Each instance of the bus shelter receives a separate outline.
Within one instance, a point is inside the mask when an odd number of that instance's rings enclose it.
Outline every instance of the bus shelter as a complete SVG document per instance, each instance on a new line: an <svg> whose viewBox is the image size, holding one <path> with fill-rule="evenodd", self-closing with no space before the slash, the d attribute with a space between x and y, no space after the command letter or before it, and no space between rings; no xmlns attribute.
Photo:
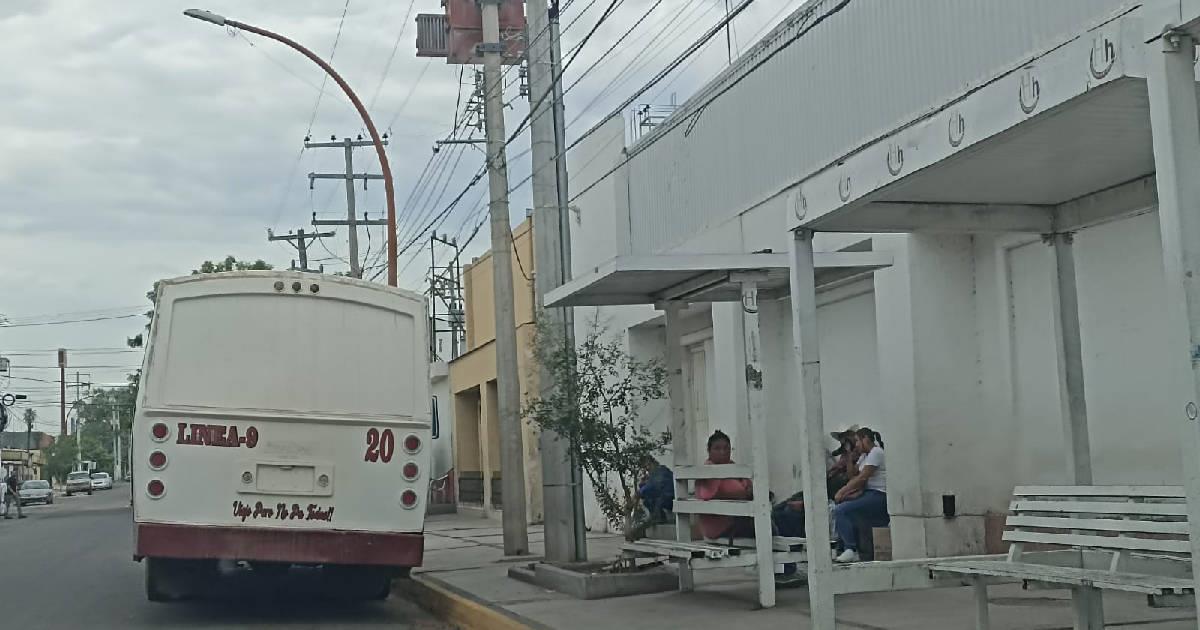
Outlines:
<svg viewBox="0 0 1200 630"><path fill-rule="evenodd" d="M1172 366L1181 377L1171 382L1172 417L1159 419L1176 427L1184 454L1200 452L1200 379L1200 111L1197 107L1195 41L1200 32L1200 1L1163 0L1127 10L1044 52L831 163L793 189L789 228L794 232L790 261L798 359L802 368L804 428L808 444L805 472L810 482L816 472L822 429L820 401L820 357L813 318L818 263L811 244L814 232L978 234L1019 233L1040 235L1053 248L1052 302L1068 483L1082 487L1093 483L1080 329L1074 232L1157 205L1163 253ZM834 629L834 594L858 590L814 554L808 565L813 628ZM1193 577L1200 563L1200 460L1183 456ZM808 502L808 531L821 532L828 518L824 505Z"/></svg>
<svg viewBox="0 0 1200 630"><path fill-rule="evenodd" d="M711 514L754 518L755 527L754 556L719 562L719 567L756 566L761 606L775 606L774 566L781 561L804 561L807 554L780 551L772 537L769 490L765 400L759 301L782 298L796 291L789 255L780 253L617 256L546 295L547 307L654 305L662 312L666 334L666 357L673 459L672 471L677 483L675 506L677 539L685 547L691 542L690 515ZM701 445L695 444L684 404L688 397L683 378L681 312L689 305L732 301L741 305L743 369L736 372L745 379L746 407L738 422L739 443L748 446L749 458L736 464L699 466ZM891 255L885 252L820 252L811 257L815 268L802 292L853 281L891 264ZM720 500L704 501L688 498L688 480L732 478L751 478L754 499L746 501ZM821 534L806 541L808 547L829 549L828 524L809 528ZM808 496L824 496L824 455L813 461L820 492ZM692 589L691 570L681 566L681 588ZM813 554L828 564L831 556L827 551ZM815 309L803 317L815 322ZM814 469L802 460L803 470ZM824 442L814 439L818 451Z"/></svg>

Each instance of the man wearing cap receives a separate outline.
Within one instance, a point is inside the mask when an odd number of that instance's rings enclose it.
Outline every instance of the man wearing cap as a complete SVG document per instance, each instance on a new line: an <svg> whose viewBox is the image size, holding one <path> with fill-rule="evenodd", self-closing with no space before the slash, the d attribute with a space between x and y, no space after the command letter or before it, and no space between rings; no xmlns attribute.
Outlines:
<svg viewBox="0 0 1200 630"><path fill-rule="evenodd" d="M836 493L852 479L855 473L851 466L857 459L855 432L860 428L856 423L841 427L830 434L839 447L831 453L827 461L827 501L832 502ZM804 492L797 492L773 507L773 522L779 535L786 536L805 537L805 530L803 517L804 503Z"/></svg>
<svg viewBox="0 0 1200 630"><path fill-rule="evenodd" d="M857 458L855 433L860 427L856 424L851 424L834 431L830 434L839 447L831 453L831 460L827 469L827 486L828 500L832 501L835 494L852 479L855 473L852 467Z"/></svg>

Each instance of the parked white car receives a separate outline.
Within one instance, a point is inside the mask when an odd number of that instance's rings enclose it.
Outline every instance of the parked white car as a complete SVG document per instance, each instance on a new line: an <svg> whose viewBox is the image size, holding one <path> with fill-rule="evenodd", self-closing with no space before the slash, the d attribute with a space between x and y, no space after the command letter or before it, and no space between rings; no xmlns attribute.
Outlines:
<svg viewBox="0 0 1200 630"><path fill-rule="evenodd" d="M113 487L113 482L112 478L108 473L102 472L91 473L91 483L93 490L111 490Z"/></svg>
<svg viewBox="0 0 1200 630"><path fill-rule="evenodd" d="M93 491L90 475L87 471L76 471L68 474L65 487L66 494L68 497L72 496L76 493L84 493L91 495Z"/></svg>
<svg viewBox="0 0 1200 630"><path fill-rule="evenodd" d="M34 503L54 504L54 495L53 490L49 481L41 480L29 480L22 483L19 489L19 498L21 505L28 505Z"/></svg>

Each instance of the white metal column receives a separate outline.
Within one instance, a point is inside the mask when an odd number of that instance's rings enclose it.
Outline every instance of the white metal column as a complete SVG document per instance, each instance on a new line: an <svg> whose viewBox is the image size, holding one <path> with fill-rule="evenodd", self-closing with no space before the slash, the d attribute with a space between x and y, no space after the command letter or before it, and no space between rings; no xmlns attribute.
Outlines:
<svg viewBox="0 0 1200 630"><path fill-rule="evenodd" d="M1169 331L1181 374L1186 374L1182 368L1190 363L1190 379L1181 378L1172 383L1172 399L1179 415L1171 418L1180 425L1183 474L1187 495L1193 576L1200 577L1200 459L1194 455L1200 451L1200 410L1196 407L1200 397L1200 171L1200 116L1195 89L1194 40L1186 33L1168 33L1147 47L1148 84L1159 207L1159 216L1166 282ZM1197 602L1200 606L1200 589L1196 589Z"/></svg>
<svg viewBox="0 0 1200 630"><path fill-rule="evenodd" d="M744 369L748 408L746 412L748 422L753 475L752 480L755 540L759 586L759 602L765 608L774 607L776 598L774 576L773 539L769 493L769 475L765 409L766 403L763 387L763 374L761 360L761 346L757 283L762 278L749 275L734 279L741 283L741 305L744 336Z"/></svg>
<svg viewBox="0 0 1200 630"><path fill-rule="evenodd" d="M790 246L791 262L791 300L794 352L800 383L795 389L798 395L797 404L803 419L801 429L804 444L801 452L807 545L808 585L812 626L813 630L835 630L835 598L832 581L832 560L829 537L829 515L825 477L826 447L821 392L820 359L818 343L815 271L812 230L798 230L793 235Z"/></svg>
<svg viewBox="0 0 1200 630"><path fill-rule="evenodd" d="M683 380L682 361L682 335L680 314L683 304L678 302L667 302L657 307L664 312L665 328L665 352L667 375L667 387L670 410L673 462L672 470L676 470L681 466L691 466L696 463L692 460L691 436L692 430L688 425L686 409L687 397ZM691 542L691 515L676 513L676 539L681 542ZM681 563L679 567L679 585L681 591L690 591L694 589L693 573L689 565ZM689 497L687 481L676 479L676 498Z"/></svg>
<svg viewBox="0 0 1200 630"><path fill-rule="evenodd" d="M1054 311L1054 323L1060 400L1067 456L1069 482L1073 485L1091 485L1093 479L1086 403L1079 317L1077 282L1073 249L1073 233L1056 233L1047 236L1046 241L1052 245L1056 273L1051 276L1052 288L1051 304Z"/></svg>

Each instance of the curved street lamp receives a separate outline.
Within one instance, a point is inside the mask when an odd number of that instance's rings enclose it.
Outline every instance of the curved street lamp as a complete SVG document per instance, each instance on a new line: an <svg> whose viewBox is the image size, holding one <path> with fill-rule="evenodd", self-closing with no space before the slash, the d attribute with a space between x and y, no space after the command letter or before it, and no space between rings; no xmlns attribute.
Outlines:
<svg viewBox="0 0 1200 630"><path fill-rule="evenodd" d="M326 62L309 50L291 39L267 30L200 9L184 10L184 15L219 26L224 26L250 32L282 43L299 52L321 67L343 90L360 115L367 128L374 145L380 163L385 186L388 230L387 248L388 254L387 285L397 287L397 267L396 216L393 181L390 167L382 141L370 116L360 100L343 78Z"/></svg>

